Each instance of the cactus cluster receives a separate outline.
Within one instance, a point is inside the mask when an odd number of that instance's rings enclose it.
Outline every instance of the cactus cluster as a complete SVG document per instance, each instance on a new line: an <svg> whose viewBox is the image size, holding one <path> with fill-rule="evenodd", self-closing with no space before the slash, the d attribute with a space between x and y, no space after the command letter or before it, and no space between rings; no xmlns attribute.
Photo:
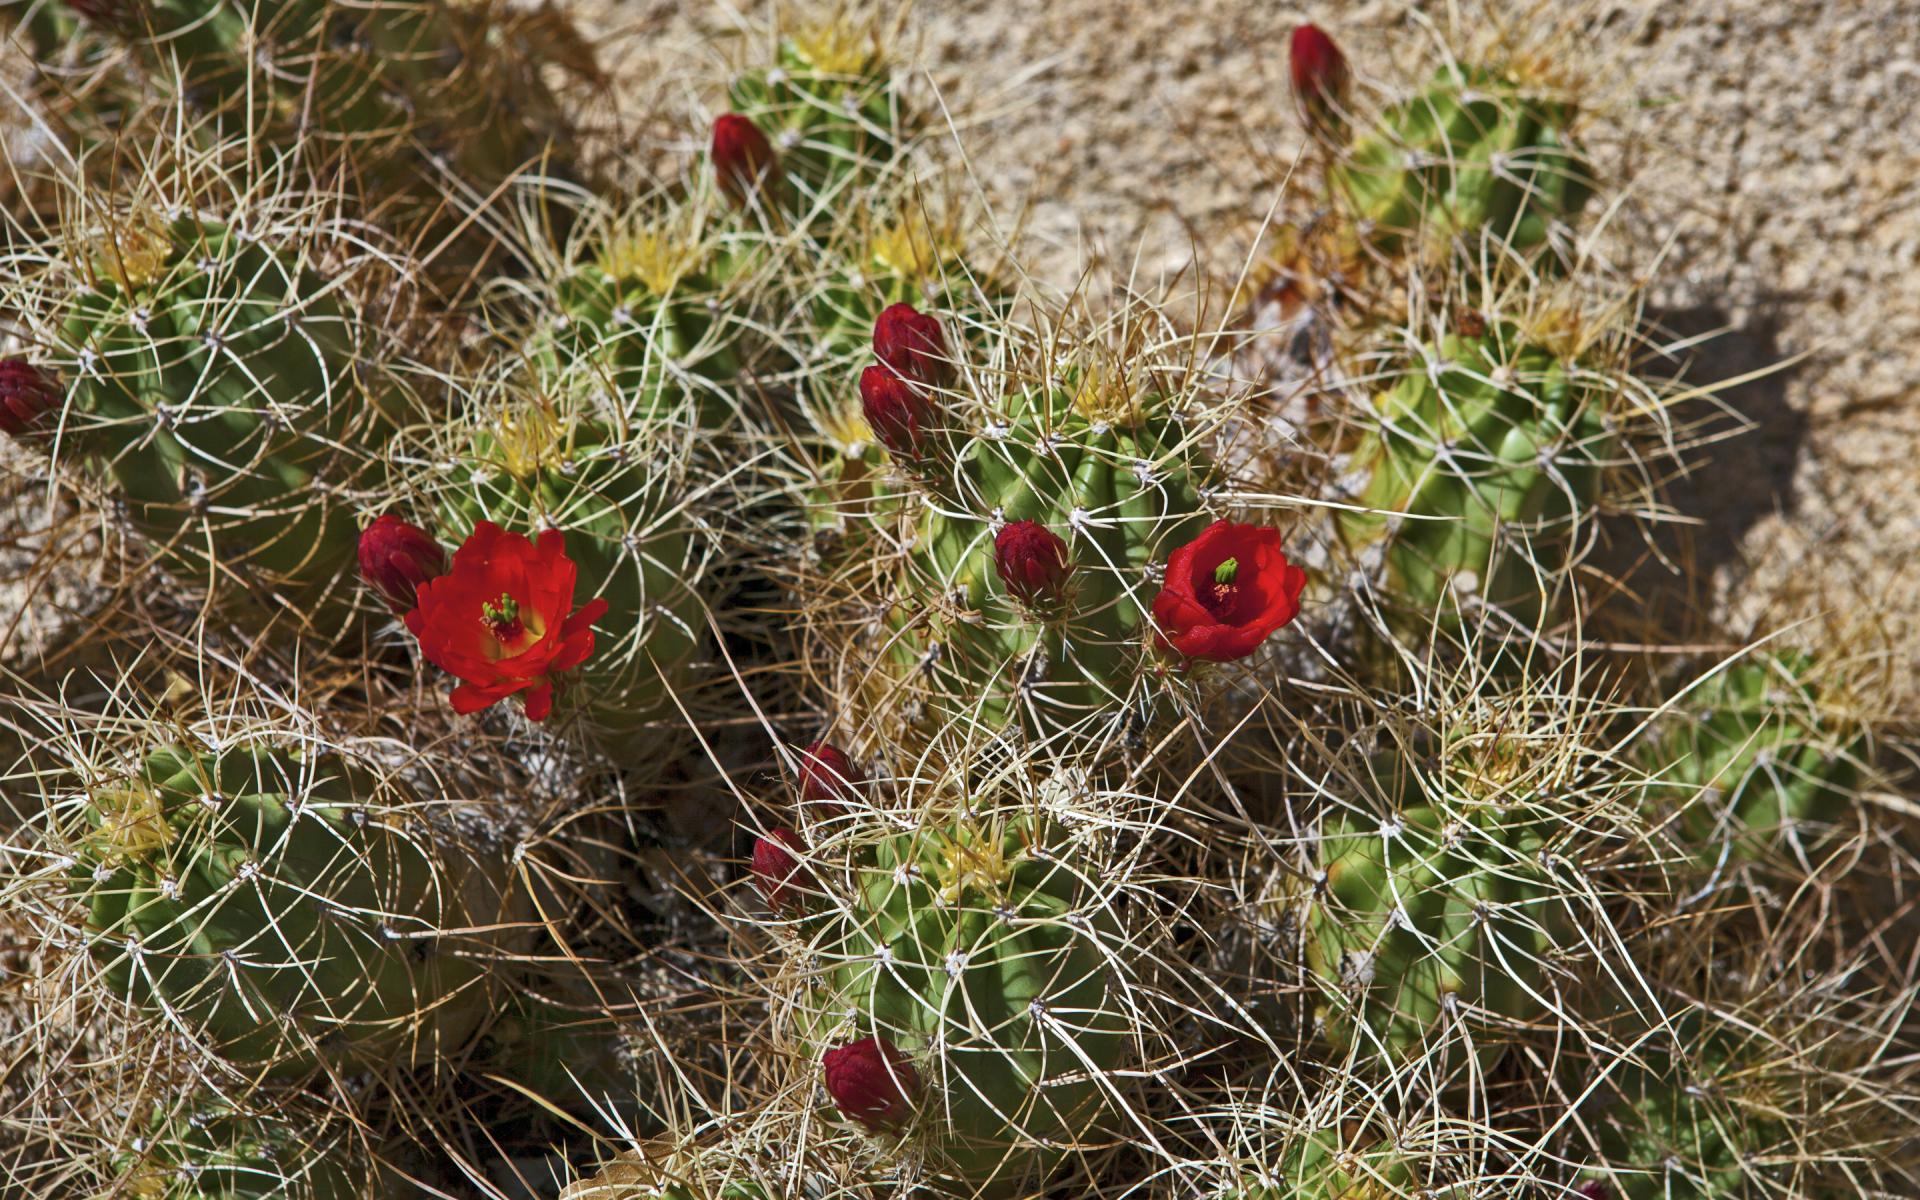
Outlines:
<svg viewBox="0 0 1920 1200"><path fill-rule="evenodd" d="M933 1153L936 1171L968 1195L1024 1196L1113 1118L1114 1077L1128 1055L1128 1020L1122 986L1127 945L1098 886L1081 872L1072 842L1025 814L989 813L922 823L917 829L861 846L847 873L848 896L821 899L821 915L806 922L809 952L822 967L810 1002L813 1041L824 1048L825 1085L846 1116L878 1132L907 1130Z"/></svg>
<svg viewBox="0 0 1920 1200"><path fill-rule="evenodd" d="M1647 569L1696 569L1638 528L1687 518L1663 484L1699 463L1686 411L1706 390L1655 377L1637 280L1576 249L1603 176L1575 136L1610 111L1506 22L1493 42L1448 37L1439 72L1382 80L1316 27L1295 31L1288 64L1309 147L1282 196L1278 323L1125 283L1056 289L969 169L970 114L938 122L891 6L859 0L788 12L728 52L702 43L634 126L624 32L578 33L563 8L424 2L42 2L10 42L41 68L19 96L53 145L0 236L1 472L0 652L0 1193L51 1196L759 1200L885 1197L1290 1200L1911 1194L1917 970L1901 730L1875 718L1873 657L1804 611L1790 628L1671 628L1641 598ZM619 87L606 104L562 86L568 75Z"/></svg>

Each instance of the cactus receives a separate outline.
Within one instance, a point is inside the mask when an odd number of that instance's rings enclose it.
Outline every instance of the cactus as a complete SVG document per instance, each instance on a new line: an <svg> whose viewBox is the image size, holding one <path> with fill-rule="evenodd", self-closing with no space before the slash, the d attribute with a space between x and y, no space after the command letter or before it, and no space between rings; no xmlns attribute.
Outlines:
<svg viewBox="0 0 1920 1200"><path fill-rule="evenodd" d="M354 592L350 576L358 536L349 492L370 482L371 456L358 452L388 429L394 394L368 364L357 321L336 289L307 268L297 251L278 249L234 223L186 217L167 223L138 210L101 243L96 261L71 264L86 286L55 301L50 280L19 296L23 308L38 306L60 355L49 367L68 387L65 408L42 443L59 450L70 447L113 479L133 527L156 545L160 561L185 582L202 587L235 610L267 607L328 634L338 632Z"/></svg>
<svg viewBox="0 0 1920 1200"><path fill-rule="evenodd" d="M344 1147L318 1138L307 1113L299 1113L302 1123L296 1125L293 1113L246 1114L214 1101L188 1113L161 1113L111 1164L115 1184L106 1194L170 1200L356 1200L368 1194L368 1179Z"/></svg>
<svg viewBox="0 0 1920 1200"><path fill-rule="evenodd" d="M522 167L552 156L563 170L573 151L561 103L543 78L542 66L554 66L589 80L598 76L589 47L552 8L514 16L489 4L465 6L440 0L376 0L367 4L320 0L282 0L257 6L234 6L199 0L87 0L68 4L94 28L129 43L153 73L170 81L187 102L230 121L234 131L271 132L308 146L329 145L349 155L355 177L438 192L447 186L424 156L446 156L457 175L483 196ZM43 58L55 54L68 23L48 12L31 20L25 32Z"/></svg>
<svg viewBox="0 0 1920 1200"><path fill-rule="evenodd" d="M636 736L648 722L677 714L671 697L689 683L708 623L699 587L703 551L688 528L686 484L670 460L675 448L649 441L639 429L624 437L589 421L565 418L541 402L516 403L496 425L471 431L469 447L437 495L442 530L462 539L483 519L523 535L552 527L566 534L566 553L578 567L576 596L606 601L609 611L597 624L604 633L581 670L579 683L561 695L584 715L587 732L603 749L635 765L658 761L657 741Z"/></svg>
<svg viewBox="0 0 1920 1200"><path fill-rule="evenodd" d="M802 210L831 222L837 206L850 201L849 193L884 175L899 156L909 131L891 82L891 66L879 48L875 34L843 16L795 31L780 39L773 65L744 72L733 81L728 94L733 108L765 132L780 153L784 174L803 190Z"/></svg>
<svg viewBox="0 0 1920 1200"><path fill-rule="evenodd" d="M1556 989L1556 948L1570 945L1571 914L1547 863L1548 826L1538 810L1507 795L1514 765L1496 760L1488 778L1454 770L1426 771L1398 757L1381 756L1370 767L1388 809L1383 813L1343 810L1323 818L1318 850L1321 875L1307 923L1307 961L1324 997L1317 1016L1330 1043L1365 1060L1405 1063L1449 1042L1465 1028L1481 1062L1491 1063L1502 1051L1501 1026L1527 1022L1546 1014Z"/></svg>
<svg viewBox="0 0 1920 1200"><path fill-rule="evenodd" d="M1222 1194L1219 1200L1380 1200L1420 1194L1412 1159L1387 1140L1355 1137L1338 1129L1322 1129L1291 1142L1280 1162Z"/></svg>
<svg viewBox="0 0 1920 1200"><path fill-rule="evenodd" d="M774 374L764 333L769 269L778 264L756 229L730 230L695 206L672 211L638 211L602 221L589 235L593 253L551 265L557 279L541 322L528 339L528 360L544 390L554 395L578 398L637 422L671 420L717 430L748 402L753 373Z"/></svg>
<svg viewBox="0 0 1920 1200"><path fill-rule="evenodd" d="M1343 152L1330 170L1332 186L1376 245L1391 252L1404 244L1488 236L1523 254L1548 243L1556 226L1575 218L1593 190L1588 166L1570 138L1573 106L1485 69L1449 65L1438 72L1426 91L1387 110L1376 125Z"/></svg>
<svg viewBox="0 0 1920 1200"><path fill-rule="evenodd" d="M91 791L73 884L87 909L90 946L115 994L183 1020L231 1062L294 1077L323 1064L337 1070L387 1069L433 1061L465 1044L490 1015L491 997L484 948L504 935L459 931L509 928L512 917L499 885L506 868L479 855L455 857L446 837L397 825L411 798L381 789L363 769L339 756L301 756L247 743L214 752L174 746L154 751L126 777Z"/></svg>
<svg viewBox="0 0 1920 1200"><path fill-rule="evenodd" d="M1042 1188L1046 1179L1112 1110L1113 1071L1125 1055L1131 1026L1114 978L1122 943L1112 914L1061 844L1031 817L962 817L880 840L852 869L853 896L842 910L813 916L813 950L825 973L813 1006L815 1042L839 1048L870 1037L883 1044L925 1089L914 1098L915 1128L965 1194L987 1197L1023 1195Z"/></svg>
<svg viewBox="0 0 1920 1200"><path fill-rule="evenodd" d="M1775 1099L1765 1094L1748 1055L1741 1051L1741 1037L1728 1028L1704 1030L1697 1012L1676 1021L1672 1047L1663 1032L1639 1048L1635 1062L1617 1064L1593 1091L1582 1123L1593 1131L1598 1160L1582 1177L1610 1185L1622 1200L1734 1200L1751 1195L1853 1195L1853 1191L1803 1190L1806 1180L1792 1180L1796 1140Z"/></svg>
<svg viewBox="0 0 1920 1200"><path fill-rule="evenodd" d="M1648 797L1657 817L1672 818L1671 834L1706 866L1762 860L1787 845L1804 855L1847 811L1864 751L1863 738L1824 710L1810 678L1814 664L1809 656L1791 653L1772 655L1762 652L1726 666L1687 694L1662 735L1646 743L1641 756L1649 772Z"/></svg>
<svg viewBox="0 0 1920 1200"><path fill-rule="evenodd" d="M1365 511L1342 513L1341 530L1351 549L1381 557L1386 591L1424 627L1437 612L1449 622L1458 612L1483 606L1498 609L1523 629L1533 630L1566 591L1560 577L1578 533L1593 515L1611 442L1602 405L1605 393L1584 374L1582 366L1529 339L1510 322L1498 320L1444 337L1426 359L1378 398L1348 461L1367 480L1356 503Z"/></svg>
<svg viewBox="0 0 1920 1200"><path fill-rule="evenodd" d="M841 590L869 613L887 603L889 632L877 652L887 682L875 698L883 720L972 721L992 730L1021 723L1036 734L1105 741L1136 716L1144 698L1139 687L1154 669L1150 607L1158 588L1156 574L1171 550L1192 538L1204 523L1197 492L1209 482L1210 465L1173 416L1165 395L1135 395L1129 382L1093 369L1015 388L977 432L961 423L958 406L935 401L924 440L927 454L868 503L871 554L850 554L839 579ZM1060 597L1039 606L1019 599L998 576L996 540L1014 522L1032 522L1065 543L1069 573Z"/></svg>

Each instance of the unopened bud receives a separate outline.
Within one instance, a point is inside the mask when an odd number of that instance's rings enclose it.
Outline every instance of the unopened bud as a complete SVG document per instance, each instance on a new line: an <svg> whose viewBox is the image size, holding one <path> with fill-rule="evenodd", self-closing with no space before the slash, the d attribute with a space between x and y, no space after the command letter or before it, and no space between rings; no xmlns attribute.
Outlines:
<svg viewBox="0 0 1920 1200"><path fill-rule="evenodd" d="M782 177L778 156L767 137L749 117L728 112L717 118L713 126L711 150L717 185L735 207L745 207L754 196L765 199L776 194Z"/></svg>
<svg viewBox="0 0 1920 1200"><path fill-rule="evenodd" d="M358 545L358 557L361 576L385 601L393 612L403 615L416 607L418 590L425 583L447 573L448 561L444 548L426 531L390 513L378 518L362 532Z"/></svg>
<svg viewBox="0 0 1920 1200"><path fill-rule="evenodd" d="M1309 132L1331 136L1339 130L1348 101L1349 69L1345 57L1329 35L1315 25L1303 24L1294 29L1290 44L1290 63L1293 91Z"/></svg>
<svg viewBox="0 0 1920 1200"><path fill-rule="evenodd" d="M910 1119L920 1084L918 1073L902 1052L883 1037L868 1037L825 1053L823 1060L827 1090L842 1113L874 1131L896 1130Z"/></svg>
<svg viewBox="0 0 1920 1200"><path fill-rule="evenodd" d="M864 782L864 777L844 752L829 743L823 741L811 744L803 751L800 769L799 790L801 801L839 806L858 799L857 786Z"/></svg>
<svg viewBox="0 0 1920 1200"><path fill-rule="evenodd" d="M0 431L18 439L46 429L45 416L61 407L63 399L59 386L45 371L22 358L0 359Z"/></svg>
<svg viewBox="0 0 1920 1200"><path fill-rule="evenodd" d="M918 385L910 382L885 365L872 365L863 371L859 384L863 414L874 435L890 453L906 461L922 459L928 454L943 419L943 410L939 402Z"/></svg>
<svg viewBox="0 0 1920 1200"><path fill-rule="evenodd" d="M995 538L994 557L996 571L1009 594L1026 604L1037 607L1056 605L1064 598L1066 582L1072 569L1067 543L1038 522L1023 520L1008 523Z"/></svg>
<svg viewBox="0 0 1920 1200"><path fill-rule="evenodd" d="M769 835L756 840L752 853L751 866L756 886L770 907L778 912L800 907L803 902L801 892L812 885L811 876L799 856L805 853L805 844L794 831L783 827L772 831Z"/></svg>
<svg viewBox="0 0 1920 1200"><path fill-rule="evenodd" d="M904 303L895 303L883 310L876 320L873 337L874 352L881 362L908 381L933 386L942 386L952 378L953 364L948 355L939 321Z"/></svg>

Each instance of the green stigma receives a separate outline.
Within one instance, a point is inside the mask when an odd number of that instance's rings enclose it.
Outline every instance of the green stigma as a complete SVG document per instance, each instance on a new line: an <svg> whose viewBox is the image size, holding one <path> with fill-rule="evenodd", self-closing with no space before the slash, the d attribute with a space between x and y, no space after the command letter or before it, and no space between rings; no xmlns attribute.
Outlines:
<svg viewBox="0 0 1920 1200"><path fill-rule="evenodd" d="M521 632L520 606L510 594L503 593L496 601L483 603L481 616L483 623L491 629L497 637L506 640L516 636Z"/></svg>
<svg viewBox="0 0 1920 1200"><path fill-rule="evenodd" d="M1235 581L1239 565L1237 559L1231 557L1221 562L1214 570L1213 579L1216 585L1221 586L1231 585Z"/></svg>

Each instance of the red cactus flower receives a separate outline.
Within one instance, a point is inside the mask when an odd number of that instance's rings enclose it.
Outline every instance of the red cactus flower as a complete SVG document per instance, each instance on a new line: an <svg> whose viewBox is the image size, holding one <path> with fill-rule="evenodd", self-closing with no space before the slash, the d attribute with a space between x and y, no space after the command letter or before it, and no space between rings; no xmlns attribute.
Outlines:
<svg viewBox="0 0 1920 1200"><path fill-rule="evenodd" d="M1585 1200L1613 1200L1614 1194L1613 1190L1607 1183L1597 1180L1590 1180L1580 1184L1575 1190L1575 1194Z"/></svg>
<svg viewBox="0 0 1920 1200"><path fill-rule="evenodd" d="M735 207L745 207L754 196L765 198L776 194L782 177L778 156L767 137L749 117L728 112L717 118L712 130L711 153L718 186Z"/></svg>
<svg viewBox="0 0 1920 1200"><path fill-rule="evenodd" d="M1314 24L1302 24L1294 29L1290 43L1290 66L1294 95L1310 131L1330 134L1336 130L1347 105L1349 85L1349 67L1343 54L1329 35Z"/></svg>
<svg viewBox="0 0 1920 1200"><path fill-rule="evenodd" d="M384 514L363 530L358 543L359 571L364 581L377 591L396 615L403 615L416 606L420 585L447 573L447 555L439 542L424 530L391 514Z"/></svg>
<svg viewBox="0 0 1920 1200"><path fill-rule="evenodd" d="M858 798L857 786L865 782L865 777L842 750L821 740L808 746L802 751L799 778L799 792L801 801L839 806Z"/></svg>
<svg viewBox="0 0 1920 1200"><path fill-rule="evenodd" d="M920 1090L919 1074L900 1050L882 1037L868 1037L826 1053L823 1060L827 1090L842 1113L875 1131L898 1129L911 1117L914 1100Z"/></svg>
<svg viewBox="0 0 1920 1200"><path fill-rule="evenodd" d="M996 572L1008 592L1023 603L1037 607L1056 605L1064 599L1065 586L1072 567L1066 542L1037 521L1023 520L1006 524L995 538L994 557Z"/></svg>
<svg viewBox="0 0 1920 1200"><path fill-rule="evenodd" d="M1210 525L1195 540L1171 552L1164 584L1151 609L1164 643L1188 658L1225 662L1249 656L1272 633L1297 617L1306 578L1305 571L1287 560L1276 529L1221 520Z"/></svg>
<svg viewBox="0 0 1920 1200"><path fill-rule="evenodd" d="M932 386L942 386L952 378L953 364L947 353L940 323L936 318L919 312L906 303L895 303L882 310L875 322L873 344L876 356L902 378L912 382Z"/></svg>
<svg viewBox="0 0 1920 1200"><path fill-rule="evenodd" d="M777 912L800 907L804 901L800 891L813 885L812 876L799 857L806 852L805 843L793 830L783 827L774 830L767 836L756 839L751 855L751 866L756 886L769 906Z"/></svg>
<svg viewBox="0 0 1920 1200"><path fill-rule="evenodd" d="M45 414L58 410L64 401L57 382L40 368L22 358L0 359L0 432L16 438L25 438L39 427Z"/></svg>
<svg viewBox="0 0 1920 1200"><path fill-rule="evenodd" d="M908 462L924 458L931 448L934 436L943 422L943 408L935 398L885 366L875 365L864 369L859 382L863 415L878 441L892 454Z"/></svg>
<svg viewBox="0 0 1920 1200"><path fill-rule="evenodd" d="M429 660L463 681L450 695L456 713L473 713L520 692L528 719L539 721L549 716L557 674L577 667L593 653L596 638L590 626L608 611L607 601L598 598L575 610L576 564L565 555L564 536L557 530L542 531L538 544L483 520L454 554L450 572L417 587L417 604L404 618Z"/></svg>

